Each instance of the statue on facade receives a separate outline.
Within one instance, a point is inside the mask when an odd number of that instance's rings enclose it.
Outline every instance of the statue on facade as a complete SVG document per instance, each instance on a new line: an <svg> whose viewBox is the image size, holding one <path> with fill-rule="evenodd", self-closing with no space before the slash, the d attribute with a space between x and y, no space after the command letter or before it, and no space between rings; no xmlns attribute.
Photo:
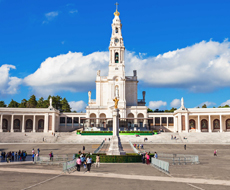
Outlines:
<svg viewBox="0 0 230 190"><path fill-rule="evenodd" d="M91 102L91 91L88 91L88 94L89 102Z"/></svg>
<svg viewBox="0 0 230 190"><path fill-rule="evenodd" d="M119 97L119 91L118 86L116 86L115 93L115 97Z"/></svg>
<svg viewBox="0 0 230 190"><path fill-rule="evenodd" d="M100 76L100 70L97 71L97 76Z"/></svg>
<svg viewBox="0 0 230 190"><path fill-rule="evenodd" d="M115 102L115 109L119 108L118 107L118 103L119 99L118 100L116 96L115 99L112 100Z"/></svg>

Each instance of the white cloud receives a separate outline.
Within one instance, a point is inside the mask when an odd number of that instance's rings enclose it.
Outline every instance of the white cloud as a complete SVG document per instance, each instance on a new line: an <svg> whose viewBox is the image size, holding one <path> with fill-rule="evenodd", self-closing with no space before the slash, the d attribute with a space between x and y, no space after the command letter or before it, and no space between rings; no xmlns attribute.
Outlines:
<svg viewBox="0 0 230 190"><path fill-rule="evenodd" d="M222 43L211 41L206 42L204 41L185 48L167 52L154 57L143 58L143 54L136 55L132 52L126 51L125 57L126 71L127 76L132 75L132 70L137 70L138 79L144 84L151 87L162 87L187 89L194 92L207 92L224 87L230 87L230 42L226 40ZM76 91L86 91L91 89L95 89L96 70L101 70L101 75L104 76L108 75L109 57L109 52L95 52L88 55L84 55L78 52L74 53L70 52L68 53L51 58L47 58L35 72L25 78L24 82L38 92L48 95L48 94L62 90L78 92Z"/></svg>
<svg viewBox="0 0 230 190"><path fill-rule="evenodd" d="M181 100L179 99L174 99L170 104L171 107L178 108L181 106Z"/></svg>
<svg viewBox="0 0 230 190"><path fill-rule="evenodd" d="M155 57L150 57L143 59L133 53L128 52L126 55L126 67L127 71L134 69L138 70L138 78L147 84L153 87L163 87L180 88L187 89L194 92L207 92L212 91L218 88L225 87L230 87L230 42L226 40L221 43L210 40L209 42L203 41L188 47L167 52L161 55L161 54Z"/></svg>
<svg viewBox="0 0 230 190"><path fill-rule="evenodd" d="M97 70L101 70L101 75L107 75L108 64L109 56L108 52L95 52L91 54L85 56L81 53L75 53L69 52L69 53L61 55L51 58L47 58L40 66L35 73L28 76L24 79L25 84L32 87L37 95L48 95L58 91L70 91L75 92L91 90L95 88L95 79Z"/></svg>
<svg viewBox="0 0 230 190"><path fill-rule="evenodd" d="M72 10L70 11L69 12L69 13L74 14L74 13L78 13L78 10Z"/></svg>
<svg viewBox="0 0 230 190"><path fill-rule="evenodd" d="M228 101L222 103L221 106L230 105L230 100L226 100Z"/></svg>
<svg viewBox="0 0 230 190"><path fill-rule="evenodd" d="M85 102L81 100L82 101L73 101L69 102L70 106L72 109L70 110L75 111L84 111L85 110L86 104Z"/></svg>
<svg viewBox="0 0 230 190"><path fill-rule="evenodd" d="M22 83L22 79L15 77L10 77L9 73L10 69L16 69L16 67L12 65L9 65L5 64L0 67L0 95L15 94L18 92L19 85Z"/></svg>
<svg viewBox="0 0 230 190"><path fill-rule="evenodd" d="M199 107L202 107L205 103L207 107L213 106L217 104L213 102L205 101L207 102L204 102L200 104L199 103Z"/></svg>
<svg viewBox="0 0 230 190"><path fill-rule="evenodd" d="M149 102L149 106L148 107L153 110L158 109L163 107L164 109L167 105L167 102L164 102L160 100L161 101L151 101Z"/></svg>
<svg viewBox="0 0 230 190"><path fill-rule="evenodd" d="M43 21L43 25L44 24L50 23L48 22L52 20L59 15L59 12L57 11L53 11L45 14L46 20Z"/></svg>

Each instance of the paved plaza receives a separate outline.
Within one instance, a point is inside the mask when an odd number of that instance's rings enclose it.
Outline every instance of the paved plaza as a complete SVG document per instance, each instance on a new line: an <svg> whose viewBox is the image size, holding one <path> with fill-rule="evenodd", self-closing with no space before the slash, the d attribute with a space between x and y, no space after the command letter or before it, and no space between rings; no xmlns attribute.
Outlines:
<svg viewBox="0 0 230 190"><path fill-rule="evenodd" d="M62 167L60 166L35 165L30 162L26 163L13 163L7 164L3 162L0 166L0 172L1 176L0 181L2 186L6 187L6 189L25 189L31 187L28 189L71 189L76 188L91 189L107 189L113 187L113 189L119 189L123 188L128 189L138 189L142 188L155 189L185 189L189 190L196 189L211 189L226 190L230 188L230 179L229 175L230 165L230 145L205 145L191 144L187 145L187 150L185 150L182 144L175 145L153 144L144 144L144 150L146 151L164 153L175 153L199 155L200 163L199 165L170 165L170 173L169 175L159 171L155 168L141 163L132 163L128 164L124 163L118 164L109 163L101 164L100 168L95 168L93 164L91 173L85 173L85 169L81 169L81 172L74 172L70 174L66 174L62 173ZM40 148L42 155L45 155L52 151L56 154L68 154L72 155L75 152L81 150L83 145L67 144L1 144L0 149L6 151L23 149L30 153L33 147L34 149ZM86 152L91 152L97 148L97 144L86 145ZM217 149L218 156L214 158L213 153L214 149ZM128 149L128 143L124 146Z"/></svg>

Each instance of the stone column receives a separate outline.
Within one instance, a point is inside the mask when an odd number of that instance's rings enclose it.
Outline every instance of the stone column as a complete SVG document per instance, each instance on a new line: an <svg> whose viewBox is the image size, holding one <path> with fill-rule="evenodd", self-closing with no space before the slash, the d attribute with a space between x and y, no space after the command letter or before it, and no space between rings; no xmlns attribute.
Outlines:
<svg viewBox="0 0 230 190"><path fill-rule="evenodd" d="M153 126L155 126L155 117L153 117Z"/></svg>
<svg viewBox="0 0 230 190"><path fill-rule="evenodd" d="M114 109L113 112L113 136L114 136L118 137L119 135L119 109Z"/></svg>
<svg viewBox="0 0 230 190"><path fill-rule="evenodd" d="M178 132L182 132L182 126L181 113L179 113L178 116Z"/></svg>
<svg viewBox="0 0 230 190"><path fill-rule="evenodd" d="M11 132L14 132L13 128L14 120L14 115L12 115L11 118Z"/></svg>
<svg viewBox="0 0 230 190"><path fill-rule="evenodd" d="M4 131L2 130L3 124L3 115L0 115L0 132Z"/></svg>
<svg viewBox="0 0 230 190"><path fill-rule="evenodd" d="M200 119L200 115L198 115L198 127L197 131L200 132L201 132Z"/></svg>
<svg viewBox="0 0 230 190"><path fill-rule="evenodd" d="M72 117L72 129L74 126L74 117Z"/></svg>
<svg viewBox="0 0 230 190"><path fill-rule="evenodd" d="M189 114L187 112L185 115L185 131L188 132L189 132Z"/></svg>
<svg viewBox="0 0 230 190"><path fill-rule="evenodd" d="M174 132L177 132L178 130L178 119L175 115L174 117Z"/></svg>
<svg viewBox="0 0 230 190"><path fill-rule="evenodd" d="M65 129L67 126L67 116L65 116Z"/></svg>
<svg viewBox="0 0 230 190"><path fill-rule="evenodd" d="M44 132L47 133L48 131L48 124L49 126L48 119L48 114L49 113L45 114L44 125Z"/></svg>
<svg viewBox="0 0 230 190"><path fill-rule="evenodd" d="M22 118L22 132L25 132L25 115L23 115Z"/></svg>
<svg viewBox="0 0 230 190"><path fill-rule="evenodd" d="M223 132L222 119L222 115L220 115L220 132Z"/></svg>
<svg viewBox="0 0 230 190"><path fill-rule="evenodd" d="M167 124L167 129L169 126L169 117L166 117L167 121L166 120Z"/></svg>
<svg viewBox="0 0 230 190"><path fill-rule="evenodd" d="M209 122L208 126L210 134L212 132L211 123L211 115L209 115Z"/></svg>
<svg viewBox="0 0 230 190"><path fill-rule="evenodd" d="M160 126L162 126L162 118L160 116Z"/></svg>
<svg viewBox="0 0 230 190"><path fill-rule="evenodd" d="M56 121L55 123L56 116L55 118L55 113L53 113L52 118L52 130L53 134L55 131L55 127Z"/></svg>
<svg viewBox="0 0 230 190"><path fill-rule="evenodd" d="M35 127L36 123L36 116L34 114L33 119L33 132L36 132L36 127L35 129L36 125Z"/></svg>

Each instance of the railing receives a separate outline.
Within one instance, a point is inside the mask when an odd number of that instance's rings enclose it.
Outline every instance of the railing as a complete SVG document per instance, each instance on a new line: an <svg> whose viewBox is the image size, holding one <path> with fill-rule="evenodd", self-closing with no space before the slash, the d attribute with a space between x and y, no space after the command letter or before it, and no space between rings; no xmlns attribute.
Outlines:
<svg viewBox="0 0 230 190"><path fill-rule="evenodd" d="M193 164L197 164L201 163L199 161L199 156L195 155L191 155L179 154L171 154L159 153L158 156L160 159L167 160L171 161L173 165L177 164L181 165L179 164L185 164L189 163Z"/></svg>
<svg viewBox="0 0 230 190"><path fill-rule="evenodd" d="M133 145L129 139L129 143L135 153L139 154L140 152L140 151L136 149Z"/></svg>
<svg viewBox="0 0 230 190"><path fill-rule="evenodd" d="M151 164L161 170L165 172L169 173L169 162L166 162L155 158L151 158Z"/></svg>
<svg viewBox="0 0 230 190"><path fill-rule="evenodd" d="M145 100L141 99L138 99L138 103L145 103Z"/></svg>
<svg viewBox="0 0 230 190"><path fill-rule="evenodd" d="M34 163L43 164L48 164L46 165L52 164L50 165L57 164L64 164L62 163L68 161L68 155L55 155L55 156L50 158L49 156L42 156L34 157Z"/></svg>
<svg viewBox="0 0 230 190"><path fill-rule="evenodd" d="M94 153L98 153L104 144L105 142L105 140L103 140L103 141L100 145L94 152Z"/></svg>
<svg viewBox="0 0 230 190"><path fill-rule="evenodd" d="M74 159L70 161L68 161L63 163L63 172L70 172L75 170L76 168L76 160L78 159Z"/></svg>

